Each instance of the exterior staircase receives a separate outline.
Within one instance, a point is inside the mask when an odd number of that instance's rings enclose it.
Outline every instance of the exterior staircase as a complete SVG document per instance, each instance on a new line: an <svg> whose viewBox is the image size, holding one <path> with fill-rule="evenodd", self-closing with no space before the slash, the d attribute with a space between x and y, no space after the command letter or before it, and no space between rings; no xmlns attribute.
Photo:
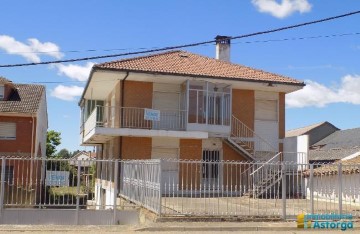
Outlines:
<svg viewBox="0 0 360 234"><path fill-rule="evenodd" d="M261 153L264 156L261 158L267 158L271 157L276 154L277 154L277 150L269 143L264 139L259 136L250 128L233 115L232 117L231 128L231 132L230 136L225 140L239 151L246 155L252 161L258 161L257 158Z"/></svg>
<svg viewBox="0 0 360 234"><path fill-rule="evenodd" d="M277 185L282 178L281 167L279 163L281 154L269 143L264 139L257 135L255 132L234 116L232 116L231 135L224 141L229 145L243 155L250 161L254 162L249 171L250 176L253 183L252 187L245 195L253 197L261 197L269 191L274 190L275 185ZM257 163L259 155L262 159L271 157L265 162Z"/></svg>

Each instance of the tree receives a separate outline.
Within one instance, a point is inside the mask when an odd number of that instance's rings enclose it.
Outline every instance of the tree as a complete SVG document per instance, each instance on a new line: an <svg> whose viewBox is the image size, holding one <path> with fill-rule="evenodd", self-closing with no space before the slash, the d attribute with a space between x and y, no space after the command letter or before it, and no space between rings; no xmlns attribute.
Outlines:
<svg viewBox="0 0 360 234"><path fill-rule="evenodd" d="M46 153L47 157L55 157L56 147L61 144L61 133L53 130L49 130L47 133L47 134Z"/></svg>
<svg viewBox="0 0 360 234"><path fill-rule="evenodd" d="M64 149L66 148L62 149L58 152L57 157L60 158L69 158L71 157L71 153L66 149Z"/></svg>

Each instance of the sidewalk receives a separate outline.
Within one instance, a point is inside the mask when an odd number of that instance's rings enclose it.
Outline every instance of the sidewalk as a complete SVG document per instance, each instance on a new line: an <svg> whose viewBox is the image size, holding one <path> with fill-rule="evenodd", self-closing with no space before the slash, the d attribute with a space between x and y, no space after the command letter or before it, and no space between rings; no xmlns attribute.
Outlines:
<svg viewBox="0 0 360 234"><path fill-rule="evenodd" d="M85 233L89 234L96 233L132 233L136 232L147 233L156 233L160 232L165 233L205 233L212 232L216 233L221 232L225 233L228 232L264 233L310 233L314 233L315 230L310 230L298 229L296 226L296 222L166 222L162 223L155 223L139 225L129 225L107 226L84 226L40 225L0 225L0 234L5 233L17 234L24 233L35 233L50 234L66 233L70 234L81 233ZM332 231L328 229L316 230L316 232L328 232L337 233L335 232L344 233L340 230ZM355 224L354 230L345 230L352 232L360 232L360 227Z"/></svg>

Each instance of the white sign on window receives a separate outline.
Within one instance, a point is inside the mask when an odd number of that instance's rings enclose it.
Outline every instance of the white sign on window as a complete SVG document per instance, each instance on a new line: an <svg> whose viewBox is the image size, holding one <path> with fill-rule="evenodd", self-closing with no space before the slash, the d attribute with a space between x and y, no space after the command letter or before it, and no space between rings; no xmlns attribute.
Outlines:
<svg viewBox="0 0 360 234"><path fill-rule="evenodd" d="M46 178L45 182L46 186L69 186L69 171L46 171Z"/></svg>
<svg viewBox="0 0 360 234"><path fill-rule="evenodd" d="M156 121L160 121L160 110L149 109L145 109L144 114L144 119L147 120Z"/></svg>

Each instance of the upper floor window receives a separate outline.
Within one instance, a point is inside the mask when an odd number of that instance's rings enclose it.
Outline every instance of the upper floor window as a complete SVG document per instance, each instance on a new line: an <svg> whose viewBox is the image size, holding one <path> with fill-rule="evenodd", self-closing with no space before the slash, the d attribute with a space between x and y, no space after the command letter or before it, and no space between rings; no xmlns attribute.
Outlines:
<svg viewBox="0 0 360 234"><path fill-rule="evenodd" d="M5 93L5 89L3 85L0 85L0 100L3 100L4 98Z"/></svg>
<svg viewBox="0 0 360 234"><path fill-rule="evenodd" d="M12 140L16 139L16 123L10 122L0 122L0 140Z"/></svg>
<svg viewBox="0 0 360 234"><path fill-rule="evenodd" d="M189 93L188 122L191 123L204 124L219 125L223 125L230 126L231 106L231 88L228 84L215 83L200 81L190 81L189 88Z"/></svg>

